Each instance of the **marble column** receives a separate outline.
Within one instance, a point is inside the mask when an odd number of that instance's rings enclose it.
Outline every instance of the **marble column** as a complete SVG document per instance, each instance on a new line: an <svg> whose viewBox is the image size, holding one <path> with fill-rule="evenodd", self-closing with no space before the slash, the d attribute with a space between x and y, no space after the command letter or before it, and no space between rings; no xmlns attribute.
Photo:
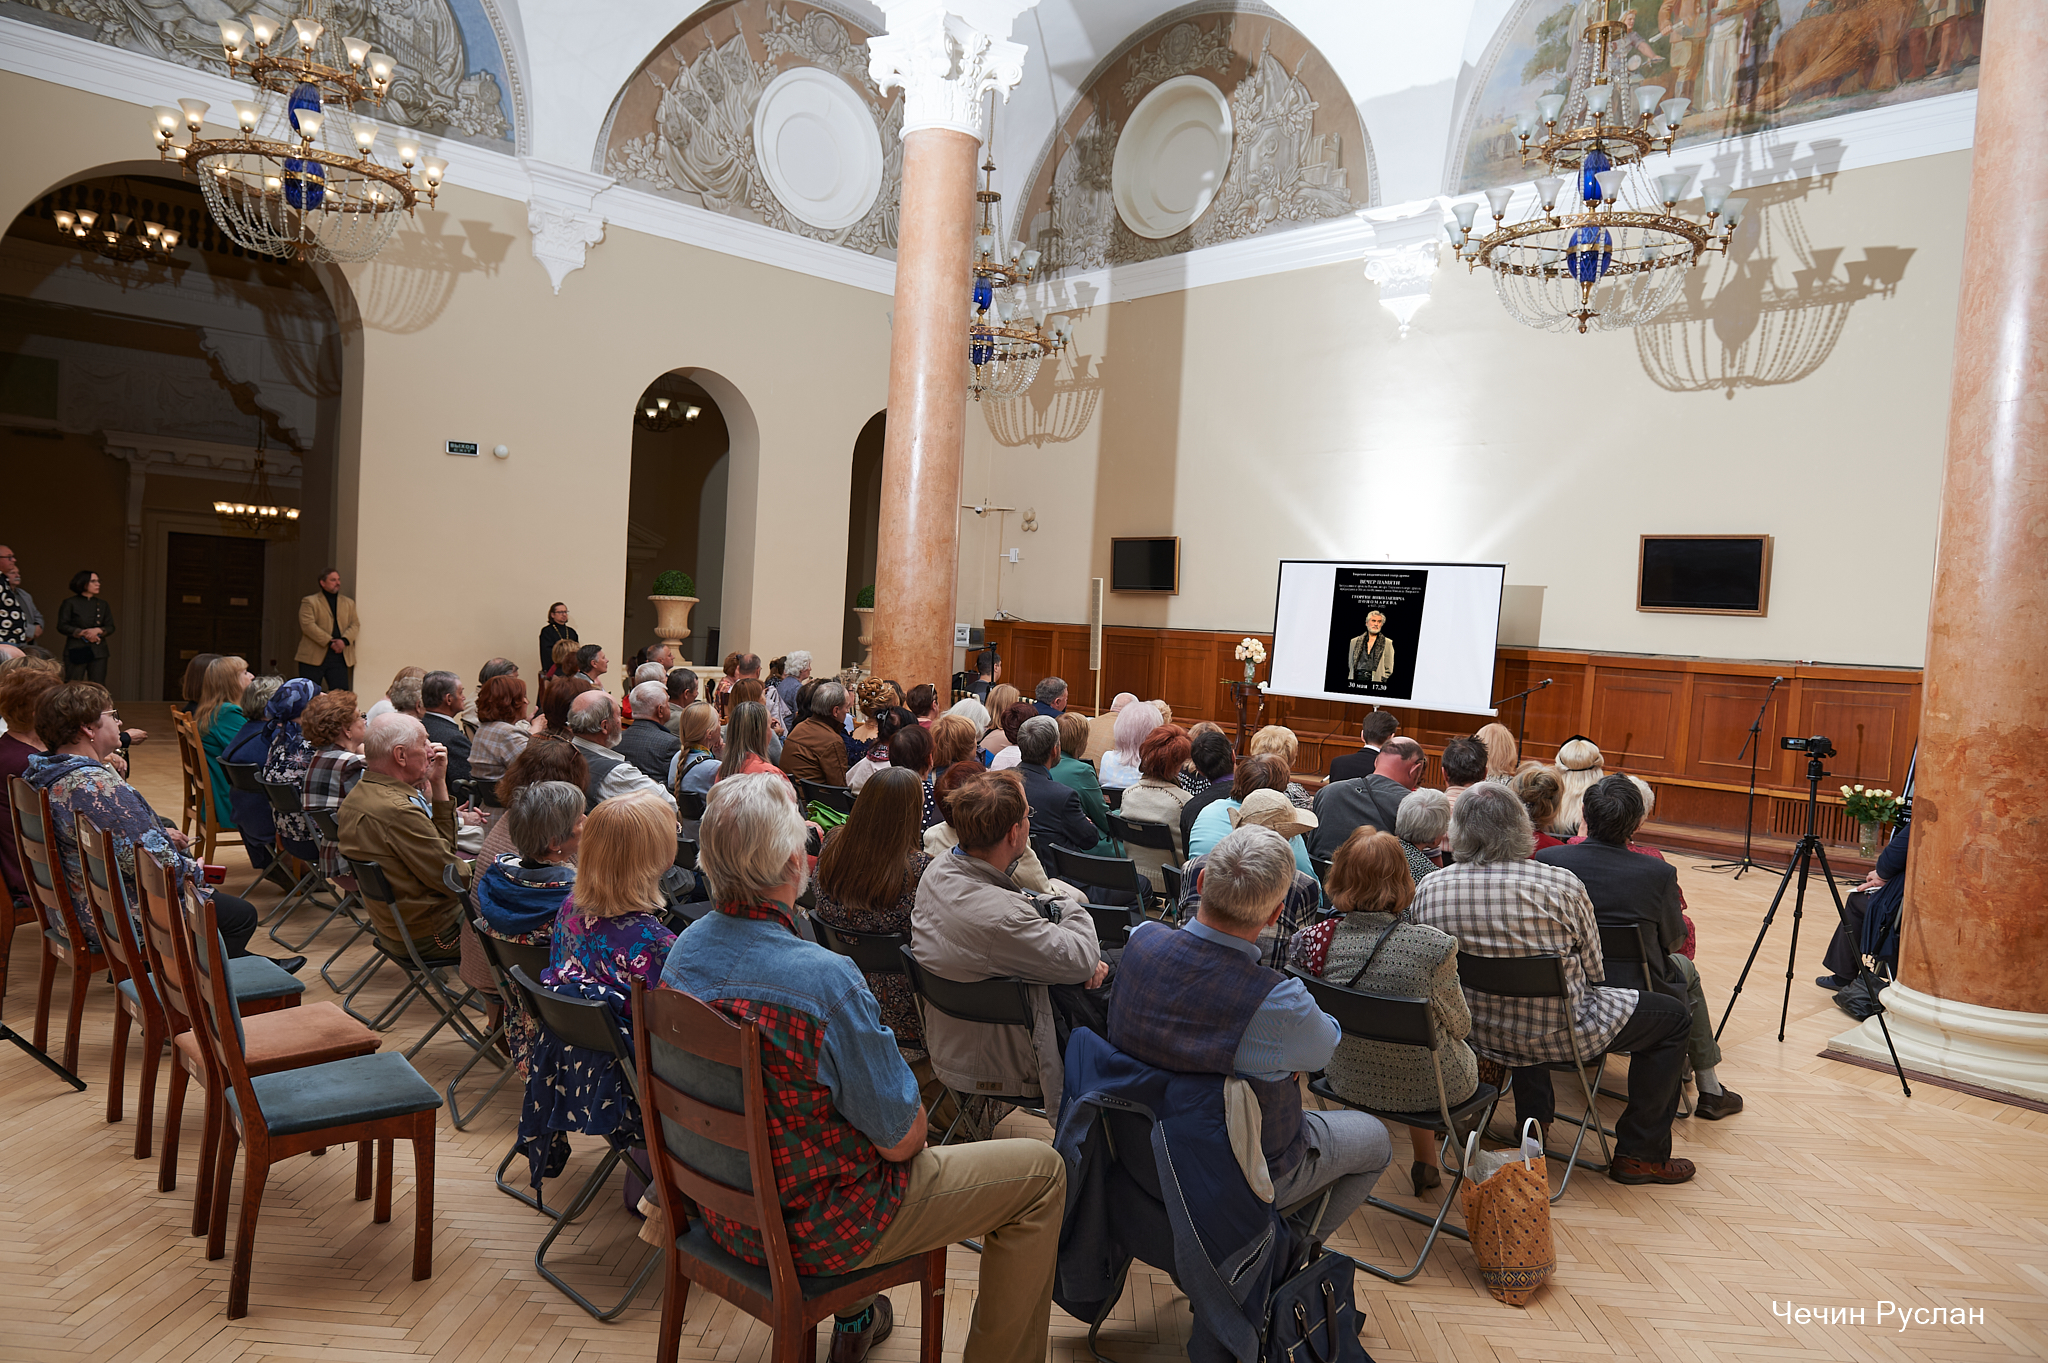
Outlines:
<svg viewBox="0 0 2048 1363"><path fill-rule="evenodd" d="M1025 48L1006 39L1013 21L1033 0L880 0L890 31L871 40L871 74L883 91L904 90L902 190L870 666L877 675L898 679L907 688L927 681L945 690L956 659L952 639L958 560L960 483L966 419L972 244L975 227L976 163L989 91L1007 92L1021 77Z"/></svg>
<svg viewBox="0 0 2048 1363"><path fill-rule="evenodd" d="M2048 123L2048 6L1987 5L1953 377L1898 983L1884 994L1902 1062L1915 1068L2005 1091L2048 1099L2048 974L2041 970L2041 909L2048 900L2048 785L2041 781L2042 754L2048 753L2048 676L2040 643L2048 634L2048 149L2041 136ZM1873 1021L1835 1040L1838 1047L1881 1060L1884 1043Z"/></svg>

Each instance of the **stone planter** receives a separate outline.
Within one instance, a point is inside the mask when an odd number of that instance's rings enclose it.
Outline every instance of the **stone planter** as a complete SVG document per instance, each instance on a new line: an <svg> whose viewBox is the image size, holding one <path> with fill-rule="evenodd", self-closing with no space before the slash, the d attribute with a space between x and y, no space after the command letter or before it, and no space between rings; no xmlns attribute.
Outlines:
<svg viewBox="0 0 2048 1363"><path fill-rule="evenodd" d="M691 610L700 599L695 597L650 595L647 599L654 604L657 613L656 630L657 637L671 648L680 659L682 653L681 642L691 636L689 624Z"/></svg>
<svg viewBox="0 0 2048 1363"><path fill-rule="evenodd" d="M856 606L851 608L859 620L859 633L856 639L864 651L859 666L865 671L871 664L872 625L873 607L862 607Z"/></svg>

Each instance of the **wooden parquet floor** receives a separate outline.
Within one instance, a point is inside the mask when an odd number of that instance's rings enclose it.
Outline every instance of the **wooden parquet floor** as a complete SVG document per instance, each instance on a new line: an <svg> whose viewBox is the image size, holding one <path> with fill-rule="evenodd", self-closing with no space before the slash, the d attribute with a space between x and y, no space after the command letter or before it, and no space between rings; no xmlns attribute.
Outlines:
<svg viewBox="0 0 2048 1363"><path fill-rule="evenodd" d="M1720 1123L1680 1120L1676 1152L1700 1163L1699 1179L1681 1189L1624 1188L1582 1171L1554 1213L1558 1275L1526 1309L1509 1308L1486 1296L1463 1242L1442 1241L1421 1277L1402 1287L1359 1276L1367 1348L1377 1360L2000 1359L2048 1354L2048 1116L1928 1086L1906 1100L1892 1077L1816 1058L1845 1019L1812 983L1833 911L1806 920L1786 1041L1774 1040L1790 932L1789 908L1774 926L1725 1038L1724 1078L1747 1097L1747 1111ZM412 1169L401 1152L393 1221L379 1227L352 1195L352 1150L291 1160L274 1172L260 1224L249 1317L224 1319L227 1267L186 1234L200 1114L188 1104L181 1189L158 1193L154 1163L132 1160L134 1075L128 1123L104 1123L111 990L97 983L88 1007L80 1071L93 1088L75 1095L10 1046L0 1058L0 1363L320 1360L324 1363L588 1363L651 1357L660 1308L652 1288L615 1324L596 1323L533 1272L542 1218L496 1191L490 1175L516 1127L517 1100L509 1085L466 1132L440 1126L433 1278L410 1281ZM1754 872L1736 883L1678 857L1717 1014L1751 944L1777 878ZM1182 1356L1190 1312L1167 1278L1138 1266L1102 1344L1117 1363ZM615 1186L555 1250L588 1295L617 1294L643 1259ZM769 1332L729 1306L693 1293L684 1334L685 1358L748 1363L768 1356ZM162 707L127 706L123 715L157 736L138 752L138 782L160 809L175 809L175 751ZM1365 1207L1335 1240L1338 1247L1385 1264L1412 1254L1422 1230ZM33 1011L33 935L19 936L5 1016L25 1031ZM964 1339L979 1260L954 1250L946 1337ZM1880 1304L1981 1310L1981 1323L1956 1325L1878 1320ZM878 1363L913 1363L917 1315L906 1295ZM1086 1363L1085 1327L1054 1309L1052 1363ZM439 1037L418 1058L426 1077L443 1085L465 1053ZM1785 1305L1864 1310L1863 1324L1786 1321ZM403 1050L424 1025L416 1008L385 1041ZM1045 1136L1043 1125L1013 1117L1004 1134ZM563 1182L581 1177L595 1153L581 1145ZM232 886L247 880L240 853L228 852ZM309 966L310 999L330 997Z"/></svg>

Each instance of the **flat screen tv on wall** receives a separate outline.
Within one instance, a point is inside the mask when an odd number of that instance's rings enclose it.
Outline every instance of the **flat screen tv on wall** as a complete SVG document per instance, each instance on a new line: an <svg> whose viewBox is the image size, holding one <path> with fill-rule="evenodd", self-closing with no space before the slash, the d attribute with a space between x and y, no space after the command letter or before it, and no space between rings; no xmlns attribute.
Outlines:
<svg viewBox="0 0 2048 1363"><path fill-rule="evenodd" d="M1767 614L1772 545L1770 535L1643 535L1640 540L1638 610L1648 612L1721 614L1763 616Z"/></svg>
<svg viewBox="0 0 2048 1363"><path fill-rule="evenodd" d="M1155 537L1151 538L1112 538L1111 591L1178 594L1180 562L1178 537Z"/></svg>

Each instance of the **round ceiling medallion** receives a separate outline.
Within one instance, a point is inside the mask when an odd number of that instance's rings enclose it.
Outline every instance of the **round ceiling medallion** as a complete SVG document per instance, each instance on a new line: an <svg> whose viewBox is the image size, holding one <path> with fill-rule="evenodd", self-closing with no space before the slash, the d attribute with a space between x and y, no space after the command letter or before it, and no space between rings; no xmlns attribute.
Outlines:
<svg viewBox="0 0 2048 1363"><path fill-rule="evenodd" d="M1149 239L1167 238L1185 229L1209 208L1228 168L1232 149L1232 122L1228 102L1216 85L1201 76L1185 75L1162 82L1144 97L1131 114L1114 150L1111 181L1112 195L1119 217L1133 233Z"/></svg>
<svg viewBox="0 0 2048 1363"><path fill-rule="evenodd" d="M878 128L865 101L850 85L832 73L813 67L796 67L777 76L762 93L755 110L753 129L756 156L768 186L787 211L804 223L823 230L840 230L860 222L873 207L883 184L883 155Z"/></svg>

